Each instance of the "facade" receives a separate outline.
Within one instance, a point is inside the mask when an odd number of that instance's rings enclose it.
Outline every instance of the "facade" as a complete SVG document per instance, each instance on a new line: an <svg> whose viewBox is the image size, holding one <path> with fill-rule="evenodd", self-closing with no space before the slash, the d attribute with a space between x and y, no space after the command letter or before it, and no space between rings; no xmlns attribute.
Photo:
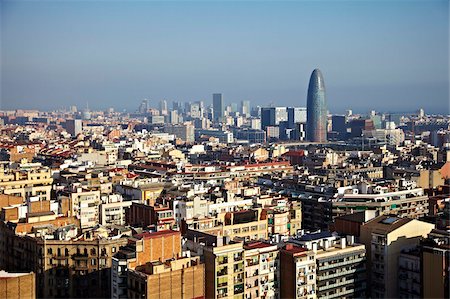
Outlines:
<svg viewBox="0 0 450 299"><path fill-rule="evenodd" d="M80 119L68 119L70 120L66 120L66 131L74 137L81 133L82 133L82 120Z"/></svg>
<svg viewBox="0 0 450 299"><path fill-rule="evenodd" d="M276 244L273 245L259 241L255 241L244 244L245 274L245 298L279 298L279 251Z"/></svg>
<svg viewBox="0 0 450 299"><path fill-rule="evenodd" d="M385 215L373 219L361 226L361 241L366 246L367 254L367 265L369 281L370 281L369 291L372 298L399 298L398 287L398 266L399 256L402 250L414 247L418 245L421 238L427 236L433 229L435 225L413 219L407 218L399 218L395 216Z"/></svg>
<svg viewBox="0 0 450 299"><path fill-rule="evenodd" d="M126 221L126 209L132 205L132 201L120 201L122 202L102 203L100 207L99 223L103 225L125 225Z"/></svg>
<svg viewBox="0 0 450 299"><path fill-rule="evenodd" d="M235 242L227 240L226 238L224 243L221 238L217 238L218 242L215 246L208 246L204 248L205 272L206 298L239 298L243 299L244 297L245 284L244 261L244 251L242 242Z"/></svg>
<svg viewBox="0 0 450 299"><path fill-rule="evenodd" d="M187 124L168 125L164 127L164 132L175 135L178 138L187 143L191 143L195 141L195 130L194 125L193 125L189 123L185 123Z"/></svg>
<svg viewBox="0 0 450 299"><path fill-rule="evenodd" d="M421 262L419 246L408 250L404 250L400 253L398 263L398 292L399 298L413 298L417 299L422 298L421 293L422 288L421 279Z"/></svg>
<svg viewBox="0 0 450 299"><path fill-rule="evenodd" d="M224 115L224 108L223 95L220 93L217 93L213 94L213 120L217 122L220 122L222 119Z"/></svg>
<svg viewBox="0 0 450 299"><path fill-rule="evenodd" d="M45 168L35 169L24 171L9 169L5 171L3 163L0 167L0 189L5 195L21 196L24 200L30 197L39 197L39 200L50 200L50 198L53 180L50 169L46 167Z"/></svg>
<svg viewBox="0 0 450 299"><path fill-rule="evenodd" d="M146 265L135 270L128 270L128 298L181 298L191 299L194 298L204 298L205 294L204 282L205 270L205 265L200 263L199 257L193 258L187 258L174 259L163 262L158 261L146 264Z"/></svg>
<svg viewBox="0 0 450 299"><path fill-rule="evenodd" d="M317 298L342 298L346 297L357 298L366 298L366 290L367 286L366 281L365 252L364 245L360 244L347 243L347 239L343 238L336 244L327 244L317 251L316 255L317 271Z"/></svg>
<svg viewBox="0 0 450 299"><path fill-rule="evenodd" d="M307 139L312 142L327 142L327 106L324 81L322 74L319 69L315 69L312 74L310 78L308 90L307 101Z"/></svg>
<svg viewBox="0 0 450 299"><path fill-rule="evenodd" d="M450 234L448 231L438 230L433 230L421 244L422 256L422 275L423 297L428 298L449 298L450 294L449 287L450 274L449 276L450 269Z"/></svg>
<svg viewBox="0 0 450 299"><path fill-rule="evenodd" d="M317 298L316 291L317 291L316 280L316 266L315 253L311 250L289 243L284 247L286 248L280 250L280 298L299 298L312 299Z"/></svg>
<svg viewBox="0 0 450 299"><path fill-rule="evenodd" d="M277 126L281 123L279 122L288 121L288 113L286 107L263 107L265 108L261 108L261 126L264 131L266 127L271 126Z"/></svg>
<svg viewBox="0 0 450 299"><path fill-rule="evenodd" d="M0 298L9 299L14 299L18 298L23 299L36 299L35 286L35 275L33 272L27 273L9 273L5 271L0 271Z"/></svg>

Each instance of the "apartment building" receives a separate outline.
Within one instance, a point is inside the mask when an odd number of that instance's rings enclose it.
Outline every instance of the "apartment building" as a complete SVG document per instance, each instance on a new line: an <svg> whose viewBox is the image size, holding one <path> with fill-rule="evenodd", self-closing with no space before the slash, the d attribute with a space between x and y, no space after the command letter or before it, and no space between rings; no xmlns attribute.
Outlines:
<svg viewBox="0 0 450 299"><path fill-rule="evenodd" d="M398 265L398 292L399 298L413 298L415 299L422 298L421 269L421 256L419 247L415 247L415 248L404 250L399 254Z"/></svg>
<svg viewBox="0 0 450 299"><path fill-rule="evenodd" d="M228 238L217 238L217 242L216 246L208 246L203 249L205 265L205 278L206 290L205 292L206 298L232 298L236 299L240 298L244 298L245 283L244 262L244 252L243 243L241 242L228 241Z"/></svg>
<svg viewBox="0 0 450 299"><path fill-rule="evenodd" d="M336 242L329 244L326 240L322 247L318 249L316 253L317 273L317 298L342 298L346 297L357 298L365 298L367 285L366 281L365 252L364 245L353 243L353 237L350 237L348 243L346 238L342 238Z"/></svg>
<svg viewBox="0 0 450 299"><path fill-rule="evenodd" d="M280 298L299 298L312 299L317 298L316 271L316 264L315 253L311 250L296 245L289 242L284 248L280 250Z"/></svg>
<svg viewBox="0 0 450 299"><path fill-rule="evenodd" d="M72 238L66 239L63 234L71 234L70 230L61 231L62 235L54 234L48 234L42 237L35 237L31 235L20 236L15 234L14 228L1 223L0 234L0 267L7 271L34 272L36 276L36 296L42 298L74 297L78 298L82 297L101 298L110 297L110 270L112 263L111 257L123 246L127 244L127 238L108 238L106 232L98 232L106 238L93 237L93 231L89 239L87 234L77 240Z"/></svg>
<svg viewBox="0 0 450 299"><path fill-rule="evenodd" d="M302 229L302 209L301 202L299 201L292 201L290 202L289 215L289 221L288 225L289 233L291 236L295 235L299 232L298 231Z"/></svg>
<svg viewBox="0 0 450 299"><path fill-rule="evenodd" d="M218 218L222 220L223 225L222 227L224 236L228 236L232 239L236 238L240 238L246 241L252 240L267 239L268 237L268 225L267 214L265 210L259 209L244 210L240 211L233 212L229 212L219 215Z"/></svg>
<svg viewBox="0 0 450 299"><path fill-rule="evenodd" d="M341 237L335 233L331 233L327 231L309 233L295 238L291 238L289 242L313 252L316 263L316 295L320 298L340 298L345 297L358 298L362 298L366 297L366 283L365 250L364 245L355 243L354 236ZM284 271L282 267L280 271Z"/></svg>
<svg viewBox="0 0 450 299"><path fill-rule="evenodd" d="M27 273L11 273L1 270L0 273L0 298L9 299L23 298L24 299L36 299L35 282L35 275L33 272Z"/></svg>
<svg viewBox="0 0 450 299"><path fill-rule="evenodd" d="M375 193L362 193L358 192L358 189L351 189L356 193L346 193L338 195L337 199L333 201L333 217L354 213L354 211L369 210L374 210L381 214L396 214L400 217L407 217L416 219L428 215L429 209L428 196L424 194L424 190L421 188L414 188L416 189L387 192L382 191Z"/></svg>
<svg viewBox="0 0 450 299"><path fill-rule="evenodd" d="M50 169L46 167L39 167L25 170L5 168L5 164L0 164L0 191L4 194L22 197L24 201L30 197L39 197L40 201L50 200L53 180Z"/></svg>
<svg viewBox="0 0 450 299"><path fill-rule="evenodd" d="M99 223L99 206L101 202L101 194L99 190L86 190L81 188L77 188L74 192L63 193L69 197L70 203L69 202L70 207L69 214L70 216L74 216L80 219L80 224L82 229L87 229L93 227Z"/></svg>
<svg viewBox="0 0 450 299"><path fill-rule="evenodd" d="M361 242L366 246L367 254L367 267L370 284L369 289L371 298L395 298L399 297L398 288L398 264L399 256L402 250L415 247L419 244L420 239L427 236L433 229L434 225L414 219L406 218L399 218L394 215L382 215L371 220L361 226L360 235Z"/></svg>
<svg viewBox="0 0 450 299"><path fill-rule="evenodd" d="M99 208L99 223L103 225L125 225L126 221L126 209L132 205L132 201L122 201L120 202L102 203Z"/></svg>
<svg viewBox="0 0 450 299"><path fill-rule="evenodd" d="M158 261L148 263L144 266L128 270L128 298L184 298L188 299L195 298L204 298L205 294L205 285L204 281L205 273L205 265L200 263L200 257L191 258L187 257L176 259L171 259L164 262Z"/></svg>
<svg viewBox="0 0 450 299"><path fill-rule="evenodd" d="M177 231L166 230L157 232L145 232L135 235L129 239L128 244L124 246L112 257L111 280L111 295L113 299L128 298L128 275L129 271L144 266L149 263L157 261L163 261L180 258L182 253L181 248L181 234Z"/></svg>
<svg viewBox="0 0 450 299"><path fill-rule="evenodd" d="M271 299L279 297L279 251L277 245L271 245L271 244L259 241L255 241L244 244L245 287L245 299L256 298L264 298Z"/></svg>
<svg viewBox="0 0 450 299"><path fill-rule="evenodd" d="M442 230L432 230L431 232L421 244L422 256L422 275L423 297L428 298L449 298L450 294L450 273L449 275L450 267L450 232Z"/></svg>

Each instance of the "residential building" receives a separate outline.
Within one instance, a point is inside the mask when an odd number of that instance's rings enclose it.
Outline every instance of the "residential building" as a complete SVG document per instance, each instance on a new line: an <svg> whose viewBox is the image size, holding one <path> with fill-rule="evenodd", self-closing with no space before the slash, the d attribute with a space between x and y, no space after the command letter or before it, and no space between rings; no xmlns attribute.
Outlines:
<svg viewBox="0 0 450 299"><path fill-rule="evenodd" d="M244 251L242 242L229 241L229 238L218 237L216 246L207 246L203 249L205 265L205 282L206 290L205 292L206 298L244 298L245 284L245 280Z"/></svg>
<svg viewBox="0 0 450 299"><path fill-rule="evenodd" d="M280 251L280 298L301 298L312 299L317 298L316 291L317 293L316 278L316 264L315 253L311 250L289 243Z"/></svg>
<svg viewBox="0 0 450 299"><path fill-rule="evenodd" d="M128 270L128 298L184 298L188 299L195 298L205 298L205 286L204 282L205 272L205 265L200 263L200 257L191 258L187 257L162 261L149 262L143 266Z"/></svg>
<svg viewBox="0 0 450 299"><path fill-rule="evenodd" d="M265 298L270 299L275 298L279 298L279 279L280 275L279 270L279 251L276 244L271 244L259 241L253 241L244 244L245 273L245 298Z"/></svg>
<svg viewBox="0 0 450 299"><path fill-rule="evenodd" d="M360 240L366 247L368 277L370 282L369 291L372 298L399 298L398 287L398 264L399 256L402 250L415 247L419 244L420 239L427 236L433 229L435 225L414 219L406 218L399 218L394 215L382 215L371 220L361 226L360 234L361 232Z"/></svg>
<svg viewBox="0 0 450 299"><path fill-rule="evenodd" d="M36 299L36 288L35 275L33 272L27 273L13 273L0 270L0 298L9 299L14 299L18 298L23 299Z"/></svg>

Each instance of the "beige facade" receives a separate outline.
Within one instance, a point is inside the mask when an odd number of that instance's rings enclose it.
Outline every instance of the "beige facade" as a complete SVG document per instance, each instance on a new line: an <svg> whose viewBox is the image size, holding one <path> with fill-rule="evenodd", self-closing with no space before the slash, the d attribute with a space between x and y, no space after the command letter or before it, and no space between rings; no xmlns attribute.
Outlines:
<svg viewBox="0 0 450 299"><path fill-rule="evenodd" d="M52 186L53 180L50 169L42 167L42 168L24 171L18 170L9 170L5 172L2 168L0 171L0 189L4 194L18 196L24 199L34 196L38 196L40 200L50 200Z"/></svg>
<svg viewBox="0 0 450 299"><path fill-rule="evenodd" d="M128 269L128 298L184 298L188 299L195 298L204 298L205 292L204 284L205 270L204 264L200 264L199 257L194 258L182 258L173 260L169 260L165 262L154 262L146 264L144 267L138 267L136 270Z"/></svg>
<svg viewBox="0 0 450 299"><path fill-rule="evenodd" d="M27 273L9 273L4 271L0 271L0 298L5 299L36 299L35 286L35 275L33 272Z"/></svg>
<svg viewBox="0 0 450 299"><path fill-rule="evenodd" d="M244 245L245 286L245 298L278 298L279 294L278 285L279 287L279 251L276 245L272 245L257 241L255 242L251 242Z"/></svg>
<svg viewBox="0 0 450 299"><path fill-rule="evenodd" d="M429 223L407 218L398 218L394 216L384 215L373 219L361 226L361 242L365 244L367 252L367 266L370 284L370 290L372 298L396 298L399 296L398 291L398 261L401 250L413 247L419 244L420 239L427 236L435 226Z"/></svg>
<svg viewBox="0 0 450 299"><path fill-rule="evenodd" d="M244 298L245 281L244 264L244 254L243 243L239 242L230 242L229 244L225 244L214 247L206 247L204 250L205 270L206 298L232 298L236 299L240 298Z"/></svg>

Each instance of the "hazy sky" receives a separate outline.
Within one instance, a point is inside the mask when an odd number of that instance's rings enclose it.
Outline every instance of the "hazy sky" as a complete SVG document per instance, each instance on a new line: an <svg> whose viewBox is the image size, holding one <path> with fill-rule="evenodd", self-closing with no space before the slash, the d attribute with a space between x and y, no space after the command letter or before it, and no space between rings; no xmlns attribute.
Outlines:
<svg viewBox="0 0 450 299"><path fill-rule="evenodd" d="M112 107L119 109L135 110L143 98L149 98L156 108L159 99L186 101L203 100L210 105L213 92L223 92L226 103L250 100L252 105L266 105L272 102L276 105L306 106L306 96L309 77L314 68L320 68L324 76L330 112L340 112L349 108L363 112L373 109L384 111L413 111L422 106L428 112L449 112L449 0L394 1L124 1L1 1L1 109L30 108L58 108L75 104L79 107L101 108Z"/></svg>

